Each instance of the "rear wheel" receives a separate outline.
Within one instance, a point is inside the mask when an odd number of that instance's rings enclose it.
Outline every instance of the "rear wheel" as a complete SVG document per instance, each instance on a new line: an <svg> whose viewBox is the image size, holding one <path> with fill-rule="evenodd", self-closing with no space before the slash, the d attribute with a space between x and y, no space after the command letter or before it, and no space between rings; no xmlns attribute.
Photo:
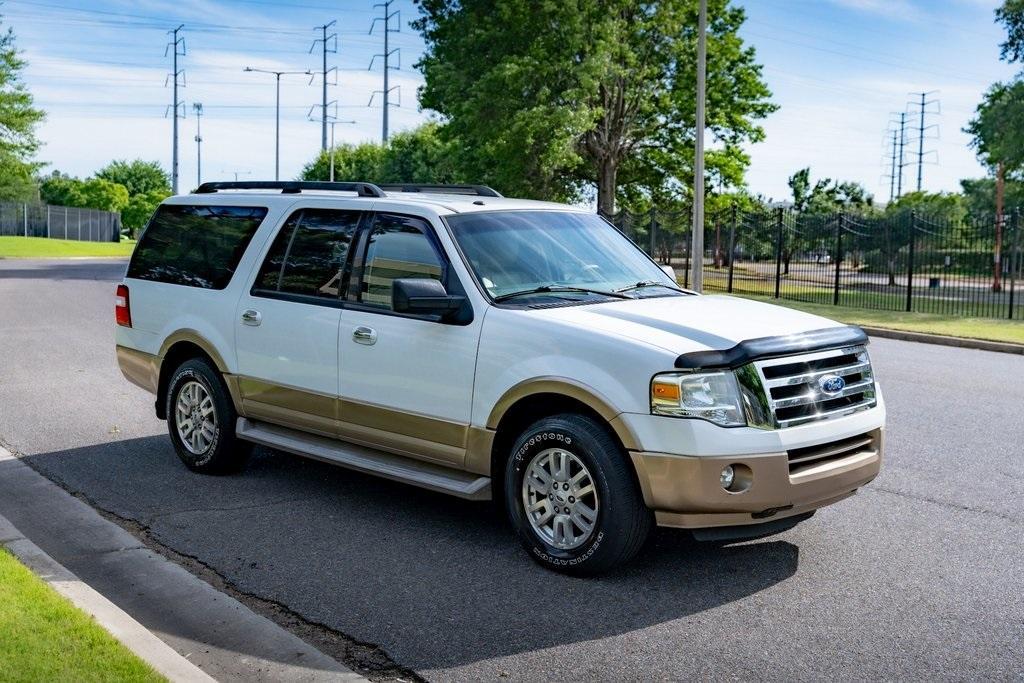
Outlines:
<svg viewBox="0 0 1024 683"><path fill-rule="evenodd" d="M586 416L566 414L540 420L525 431L516 442L506 467L505 480L505 502L512 524L530 555L543 566L574 575L593 575L607 571L626 562L634 556L646 539L652 525L652 512L645 506L626 455L605 426Z"/></svg>
<svg viewBox="0 0 1024 683"><path fill-rule="evenodd" d="M220 374L204 359L194 358L186 361L176 369L168 386L167 402L168 410L168 431L177 455L187 467L197 472L215 474L237 471L243 467L251 450L251 445L240 441L235 437L236 412Z"/></svg>

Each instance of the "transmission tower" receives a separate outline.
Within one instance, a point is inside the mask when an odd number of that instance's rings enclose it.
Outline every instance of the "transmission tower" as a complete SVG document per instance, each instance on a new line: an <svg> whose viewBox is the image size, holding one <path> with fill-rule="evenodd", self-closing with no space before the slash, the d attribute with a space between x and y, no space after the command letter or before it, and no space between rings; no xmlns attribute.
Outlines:
<svg viewBox="0 0 1024 683"><path fill-rule="evenodd" d="M903 170L907 164L905 160L905 149L907 142L906 132L907 128L907 112L893 113L889 123L889 128L887 132L887 139L891 139L892 146L890 160L890 172L887 176L890 180L890 202L902 196ZM893 184L895 184L895 191L893 191Z"/></svg>
<svg viewBox="0 0 1024 683"><path fill-rule="evenodd" d="M315 27L313 29L321 32L321 37L314 40L309 51L311 55L319 43L322 53L322 69L320 73L322 80L322 100L320 105L321 111L322 136L321 145L322 151L326 151L328 142L327 132L328 124L328 108L329 104L327 98L328 76L331 71L337 73L335 66L328 69L327 62L329 52L335 55L338 51L338 36L336 32L328 35L327 31L335 25L336 21L332 21L324 25ZM315 77L311 78L311 84Z"/></svg>
<svg viewBox="0 0 1024 683"><path fill-rule="evenodd" d="M917 107L919 123L912 129L916 131L916 138L912 139L918 143L918 151L914 153L917 157L917 183L916 188L919 193L922 189L923 167L926 156L935 154L937 164L937 151L933 150L924 151L924 139L938 139L938 124L926 125L926 115L937 115L941 113L939 99L928 100L928 96L936 94L938 90L929 92L909 93L915 97L907 103L908 107ZM935 135L928 135L933 130Z"/></svg>
<svg viewBox="0 0 1024 683"><path fill-rule="evenodd" d="M165 112L165 118L169 113L173 119L172 132L172 169L171 176L173 193L178 194L179 164L179 133L178 120L185 117L184 103L179 100L179 87L185 87L184 69L178 69L178 58L186 55L184 37L179 35L183 28L183 24L166 33L172 35L172 40L168 42L165 48L165 59L170 53L172 57L172 71L165 79L165 86L172 81L172 103Z"/></svg>
<svg viewBox="0 0 1024 683"><path fill-rule="evenodd" d="M401 68L390 66L390 59L392 54L398 54L400 59L400 48L389 49L389 33L394 32L399 32L400 28L391 29L391 22L394 17L399 17L399 27L400 25L400 9L390 13L390 7L395 0L385 0L385 2L375 4L374 8L382 8L382 16L373 18L369 33L372 34L378 21L384 21L384 53L377 54L372 57L368 70L372 70L374 62L380 56L383 60L383 90L375 91L371 96L368 106L372 104L374 97L379 94L383 97L382 133L382 141L387 143L389 132L389 126L388 122L391 90L400 89L401 86L389 87L389 70Z"/></svg>
<svg viewBox="0 0 1024 683"><path fill-rule="evenodd" d="M201 185L201 146L203 139L201 133L201 118L203 114L203 105L200 103L194 103L193 108L196 120L196 134L194 138L197 145L197 179L196 186Z"/></svg>

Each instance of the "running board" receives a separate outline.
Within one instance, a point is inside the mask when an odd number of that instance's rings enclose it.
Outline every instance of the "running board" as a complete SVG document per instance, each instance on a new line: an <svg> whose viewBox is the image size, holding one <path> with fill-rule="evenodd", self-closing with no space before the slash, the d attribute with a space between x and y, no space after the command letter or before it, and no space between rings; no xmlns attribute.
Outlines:
<svg viewBox="0 0 1024 683"><path fill-rule="evenodd" d="M240 417L236 426L236 437L250 442L420 487L470 500L491 500L491 478L457 470L439 465L415 460L365 447Z"/></svg>

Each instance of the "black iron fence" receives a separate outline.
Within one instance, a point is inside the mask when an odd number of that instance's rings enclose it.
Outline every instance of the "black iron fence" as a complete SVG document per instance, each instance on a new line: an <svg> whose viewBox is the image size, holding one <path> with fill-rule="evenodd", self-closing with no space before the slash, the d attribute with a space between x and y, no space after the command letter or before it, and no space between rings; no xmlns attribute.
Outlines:
<svg viewBox="0 0 1024 683"><path fill-rule="evenodd" d="M54 238L83 241L106 242L116 242L120 240L121 218L119 213L92 209L41 204L0 202L0 236L16 236Z"/></svg>
<svg viewBox="0 0 1024 683"><path fill-rule="evenodd" d="M1023 319L1024 307L1021 294L1024 266L1024 221L1019 210L1008 211L998 223L993 216L971 216L953 219L911 211L889 216L870 217L852 213L809 215L782 208L753 212L731 210L706 216L702 265L705 291L780 298L815 303L896 311L909 311L968 317ZM651 211L643 214L620 212L609 219L660 263L675 267L680 283L688 287L691 267L691 219L689 211Z"/></svg>

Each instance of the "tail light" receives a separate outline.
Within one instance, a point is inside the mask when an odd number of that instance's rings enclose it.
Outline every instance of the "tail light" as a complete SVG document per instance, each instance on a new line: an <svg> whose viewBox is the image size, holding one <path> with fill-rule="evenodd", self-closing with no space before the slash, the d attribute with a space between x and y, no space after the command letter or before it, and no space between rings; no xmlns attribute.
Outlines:
<svg viewBox="0 0 1024 683"><path fill-rule="evenodd" d="M115 312L116 323L121 326L130 327L132 326L130 310L129 295L128 287L123 284L119 284L116 289Z"/></svg>

